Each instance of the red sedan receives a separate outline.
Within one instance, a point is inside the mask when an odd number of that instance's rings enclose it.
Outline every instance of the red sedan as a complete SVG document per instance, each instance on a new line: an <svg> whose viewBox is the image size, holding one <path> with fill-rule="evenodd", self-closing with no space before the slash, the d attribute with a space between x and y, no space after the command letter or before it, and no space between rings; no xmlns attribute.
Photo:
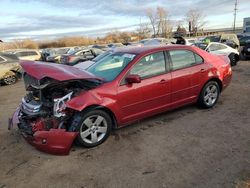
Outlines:
<svg viewBox="0 0 250 188"><path fill-rule="evenodd" d="M23 62L22 66L25 72L24 78L27 94L9 122L9 128L16 124L28 142L35 146L39 150L58 155L68 154L73 141L75 141L85 147L94 147L104 142L108 137L112 129L122 127L140 119L165 111L171 110L187 104L196 103L202 107L207 108L213 107L216 103L220 94L228 85L231 79L232 75L229 59L223 56L215 56L195 47L174 45L168 46L159 46L131 47L118 49L101 59L90 67L85 71L69 66L57 64L47 64L36 62Z"/></svg>

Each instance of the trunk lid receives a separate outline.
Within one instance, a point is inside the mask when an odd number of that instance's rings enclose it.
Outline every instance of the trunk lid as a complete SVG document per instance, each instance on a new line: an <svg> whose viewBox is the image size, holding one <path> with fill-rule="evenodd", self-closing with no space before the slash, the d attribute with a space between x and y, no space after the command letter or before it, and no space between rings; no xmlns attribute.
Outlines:
<svg viewBox="0 0 250 188"><path fill-rule="evenodd" d="M22 60L21 65L24 71L25 72L30 75L39 80L40 80L46 77L54 79L60 81L73 80L77 79L88 80L100 80L100 81L104 80L86 71L77 69L77 68L70 66L59 64L48 63L40 62L27 61L23 61Z"/></svg>

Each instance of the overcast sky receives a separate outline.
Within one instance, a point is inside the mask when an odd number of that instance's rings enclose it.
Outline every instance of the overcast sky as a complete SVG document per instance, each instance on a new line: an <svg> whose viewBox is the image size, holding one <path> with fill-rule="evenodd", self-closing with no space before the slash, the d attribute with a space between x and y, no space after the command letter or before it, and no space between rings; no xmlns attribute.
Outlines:
<svg viewBox="0 0 250 188"><path fill-rule="evenodd" d="M145 12L148 8L154 8L158 6L164 7L169 13L171 20L183 20L188 9L193 8L198 8L202 10L206 16L207 23L206 28L215 28L232 27L233 19L233 12L235 0L1 0L0 23L0 39L7 40L17 38L23 38L46 39L64 36L69 36L80 35L92 37L102 36L111 30L130 31L135 30L139 23L148 21ZM250 0L239 0L237 19L236 26L242 26L244 17L250 17ZM187 23L182 24L187 27Z"/></svg>

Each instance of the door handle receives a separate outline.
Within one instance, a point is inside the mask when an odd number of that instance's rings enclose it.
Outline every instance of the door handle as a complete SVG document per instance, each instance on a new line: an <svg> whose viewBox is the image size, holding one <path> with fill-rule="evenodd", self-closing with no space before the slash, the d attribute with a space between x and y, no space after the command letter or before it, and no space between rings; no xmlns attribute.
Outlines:
<svg viewBox="0 0 250 188"><path fill-rule="evenodd" d="M200 71L201 73L202 71L202 73L206 71L206 70L202 68Z"/></svg>
<svg viewBox="0 0 250 188"><path fill-rule="evenodd" d="M164 84L168 81L164 79L163 79L158 83L163 84Z"/></svg>

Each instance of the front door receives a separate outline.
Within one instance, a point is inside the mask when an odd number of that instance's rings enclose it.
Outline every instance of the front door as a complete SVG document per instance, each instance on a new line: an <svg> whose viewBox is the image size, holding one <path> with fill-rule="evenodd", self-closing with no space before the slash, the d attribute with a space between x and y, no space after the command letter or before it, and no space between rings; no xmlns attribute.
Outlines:
<svg viewBox="0 0 250 188"><path fill-rule="evenodd" d="M171 74L167 72L164 52L158 52L146 56L142 58L133 66L129 72L129 74L135 74L141 76L141 83L129 84L125 83L120 86L118 90L118 102L122 115L122 121L125 122L133 121L155 113L159 112L168 106L171 102L171 90L170 86L171 78Z"/></svg>

